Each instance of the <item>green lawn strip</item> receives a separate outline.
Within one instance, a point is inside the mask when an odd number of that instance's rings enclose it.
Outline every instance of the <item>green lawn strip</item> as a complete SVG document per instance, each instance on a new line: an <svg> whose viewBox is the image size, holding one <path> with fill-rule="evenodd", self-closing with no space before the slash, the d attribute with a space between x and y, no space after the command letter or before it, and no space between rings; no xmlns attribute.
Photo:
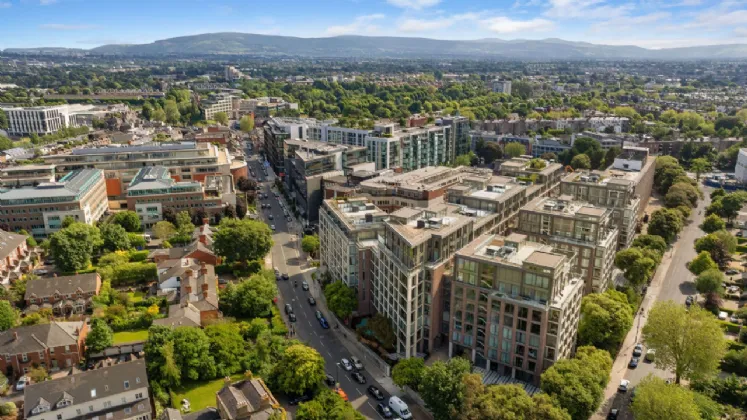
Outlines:
<svg viewBox="0 0 747 420"><path fill-rule="evenodd" d="M135 330L133 331L125 331L115 332L113 335L113 344L119 344L146 340L148 336L148 330Z"/></svg>
<svg viewBox="0 0 747 420"><path fill-rule="evenodd" d="M176 403L172 402L173 406L181 407L181 401L186 398L190 403L192 413L208 407L216 407L216 394L222 387L225 379L221 378L208 381L188 382L175 389L174 392L176 395ZM232 382L235 382L243 378L243 374L231 375Z"/></svg>

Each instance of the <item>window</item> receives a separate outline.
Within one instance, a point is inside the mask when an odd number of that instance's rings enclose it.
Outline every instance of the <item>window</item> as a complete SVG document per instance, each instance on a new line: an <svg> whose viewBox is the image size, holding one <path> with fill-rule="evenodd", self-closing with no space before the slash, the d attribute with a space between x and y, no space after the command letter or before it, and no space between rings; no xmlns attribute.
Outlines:
<svg viewBox="0 0 747 420"><path fill-rule="evenodd" d="M82 416L82 410L80 409L76 409L76 414L80 416L81 414Z"/></svg>
<svg viewBox="0 0 747 420"><path fill-rule="evenodd" d="M103 405L105 409L106 408L110 408L112 405L111 401L104 401Z"/></svg>
<svg viewBox="0 0 747 420"><path fill-rule="evenodd" d="M124 412L126 414L131 414L132 411L130 407L125 407Z"/></svg>
<svg viewBox="0 0 747 420"><path fill-rule="evenodd" d="M57 414L57 420L62 420L62 414Z"/></svg>
<svg viewBox="0 0 747 420"><path fill-rule="evenodd" d="M141 381L139 377L136 377L136 382L138 385Z"/></svg>
<svg viewBox="0 0 747 420"><path fill-rule="evenodd" d="M136 399L141 399L143 398L143 394L141 393L137 393L135 396Z"/></svg>
<svg viewBox="0 0 747 420"><path fill-rule="evenodd" d="M94 409L93 405L89 405L89 412L93 412L94 410Z"/></svg>
<svg viewBox="0 0 747 420"><path fill-rule="evenodd" d="M143 411L144 409L144 405L142 404L138 404L138 411Z"/></svg>
<svg viewBox="0 0 747 420"><path fill-rule="evenodd" d="M95 388L93 389L91 389L90 394L92 398L95 398L97 396L97 392Z"/></svg>
<svg viewBox="0 0 747 420"><path fill-rule="evenodd" d="M23 353L22 356L22 361L24 362L28 362L28 357L27 353Z"/></svg>
<svg viewBox="0 0 747 420"><path fill-rule="evenodd" d="M129 389L129 381L124 381L124 387L125 391L127 389Z"/></svg>

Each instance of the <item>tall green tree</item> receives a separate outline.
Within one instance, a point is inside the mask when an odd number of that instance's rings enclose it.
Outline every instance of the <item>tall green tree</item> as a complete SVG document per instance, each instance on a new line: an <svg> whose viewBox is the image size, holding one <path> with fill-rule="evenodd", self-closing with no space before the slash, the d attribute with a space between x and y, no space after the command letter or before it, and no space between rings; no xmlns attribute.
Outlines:
<svg viewBox="0 0 747 420"><path fill-rule="evenodd" d="M688 264L688 268L693 274L698 275L708 270L714 269L716 270L718 269L718 265L711 257L710 253L707 251L702 251L691 261Z"/></svg>
<svg viewBox="0 0 747 420"><path fill-rule="evenodd" d="M357 411L353 407L349 402L345 402L337 393L324 387L311 401L300 404L295 416L296 420L363 420L364 416Z"/></svg>
<svg viewBox="0 0 747 420"><path fill-rule="evenodd" d="M604 293L592 293L582 298L581 317L578 330L579 338L579 345L589 345L612 352L616 351L633 323L633 310L624 294L613 289L609 289Z"/></svg>
<svg viewBox="0 0 747 420"><path fill-rule="evenodd" d="M18 314L15 308L12 307L9 301L5 300L0 300L0 331L5 331L13 327L17 324L18 320Z"/></svg>
<svg viewBox="0 0 747 420"><path fill-rule="evenodd" d="M133 211L124 211L115 214L112 219L112 223L119 225L124 228L128 232L141 232L141 224L139 216Z"/></svg>
<svg viewBox="0 0 747 420"><path fill-rule="evenodd" d="M659 209L652 213L649 223L647 233L653 235L657 235L665 239L669 243L673 242L683 227L683 223L681 215L672 209Z"/></svg>
<svg viewBox="0 0 747 420"><path fill-rule="evenodd" d="M457 357L451 359L447 362L437 361L424 369L419 388L419 393L436 420L448 420L453 418L461 411L465 393L463 377L471 372L470 362L466 359Z"/></svg>
<svg viewBox="0 0 747 420"><path fill-rule="evenodd" d="M398 386L403 389L407 387L417 391L422 378L425 367L424 360L416 357L406 359L402 359L396 364L392 370L392 381Z"/></svg>
<svg viewBox="0 0 747 420"><path fill-rule="evenodd" d="M113 334L112 330L102 318L94 318L92 322L91 329L86 338L85 342L87 351L91 354L100 352L109 347L113 344Z"/></svg>
<svg viewBox="0 0 747 420"><path fill-rule="evenodd" d="M504 154L510 158L518 157L526 154L526 148L523 144L516 142L512 142L505 145L504 150Z"/></svg>
<svg viewBox="0 0 747 420"><path fill-rule="evenodd" d="M656 266L657 262L654 258L643 250L635 247L632 247L618 252L615 257L615 266L624 271L625 278L635 287L643 286L651 277ZM652 256L660 258L660 254L657 254Z"/></svg>
<svg viewBox="0 0 747 420"><path fill-rule="evenodd" d="M328 308L340 318L344 319L348 318L357 307L358 301L356 293L354 289L346 285L341 281L335 281L325 286L324 293L327 303Z"/></svg>
<svg viewBox="0 0 747 420"><path fill-rule="evenodd" d="M315 256L319 250L320 244L318 235L305 235L302 240L302 247L303 251L311 255L311 256Z"/></svg>
<svg viewBox="0 0 747 420"><path fill-rule="evenodd" d="M217 254L225 258L227 262L246 262L263 258L270 250L273 244L271 230L265 223L249 219L236 219L224 218L221 222L213 237L214 242L213 246Z"/></svg>
<svg viewBox="0 0 747 420"><path fill-rule="evenodd" d="M704 158L693 159L690 163L690 170L696 173L696 180L699 180L702 173L710 171L712 167L711 162Z"/></svg>
<svg viewBox="0 0 747 420"><path fill-rule="evenodd" d="M285 349L280 359L275 366L273 378L270 380L277 385L277 389L287 394L296 395L303 394L316 387L325 379L324 360L317 350L302 344L296 344L290 346Z"/></svg>
<svg viewBox="0 0 747 420"><path fill-rule="evenodd" d="M712 259L722 268L726 268L730 260L731 254L736 251L736 238L726 231L723 230L712 233L700 238L695 241L695 250L699 253L705 251L710 253Z"/></svg>
<svg viewBox="0 0 747 420"><path fill-rule="evenodd" d="M711 214L705 218L703 222L700 226L701 229L707 233L711 233L722 230L726 229L726 223L722 218L715 214Z"/></svg>
<svg viewBox="0 0 747 420"><path fill-rule="evenodd" d="M584 154L578 154L571 159L570 166L576 170L581 169L591 169L591 161L588 155Z"/></svg>
<svg viewBox="0 0 747 420"><path fill-rule="evenodd" d="M682 305L671 301L656 302L648 314L648 320L643 329L643 340L648 347L656 350L656 357L654 362L657 368L673 372L677 383L683 378L691 380L707 377L715 374L718 370L719 363L726 351L726 342L720 325L715 317L709 312L700 308L696 305L692 305L689 310Z"/></svg>
<svg viewBox="0 0 747 420"><path fill-rule="evenodd" d="M176 228L172 223L164 220L156 223L153 228L154 233L157 238L163 240L168 240L174 236L177 233Z"/></svg>
<svg viewBox="0 0 747 420"><path fill-rule="evenodd" d="M192 222L192 218L188 211L184 210L176 214L176 223L177 231L179 236L183 236L191 238L191 236L196 226Z"/></svg>
<svg viewBox="0 0 747 420"><path fill-rule="evenodd" d="M227 314L235 317L246 318L254 318L267 315L270 311L274 299L278 293L277 285L274 278L274 274L265 270L265 271L253 275L248 279L243 280L237 286L230 282L220 293L220 306L222 311Z"/></svg>
<svg viewBox="0 0 747 420"><path fill-rule="evenodd" d="M695 401L694 393L686 388L673 384L667 384L663 379L649 375L636 387L636 397L632 404L632 410L636 418L655 420L670 420L674 419L691 420L700 420L701 418L698 406Z"/></svg>
<svg viewBox="0 0 747 420"><path fill-rule="evenodd" d="M722 285L725 280L723 273L717 269L709 269L699 274L695 281L695 285L697 292L706 296L706 307L711 308L717 308L721 297L724 292Z"/></svg>
<svg viewBox="0 0 747 420"><path fill-rule="evenodd" d="M79 270L87 269L90 265L93 254L100 247L103 242L98 228L82 223L74 223L66 228L59 231L52 235L50 242L50 249L55 259L56 264L63 272L73 272Z"/></svg>
<svg viewBox="0 0 747 420"><path fill-rule="evenodd" d="M102 247L106 250L111 251L126 250L130 248L130 241L127 232L122 226L115 224L105 224L101 226L100 231L103 243Z"/></svg>
<svg viewBox="0 0 747 420"><path fill-rule="evenodd" d="M478 374L470 374L464 376L465 394L465 399L462 410L456 414L455 419L462 420L503 419L571 420L570 415L563 409L556 406L547 394L537 393L531 398L521 386L515 385L502 385L486 386L482 384L482 376Z"/></svg>
<svg viewBox="0 0 747 420"><path fill-rule="evenodd" d="M174 353L176 365L180 367L182 380L187 379L194 381L211 379L215 378L217 373L215 360L211 352L210 341L204 331L198 328L183 327L174 329L171 336L174 346Z"/></svg>
<svg viewBox="0 0 747 420"><path fill-rule="evenodd" d="M255 124L254 118L252 115L248 114L241 118L239 122L240 130L246 133L248 133L254 130Z"/></svg>
<svg viewBox="0 0 747 420"><path fill-rule="evenodd" d="M224 112L217 112L214 116L215 121L218 123L222 125L227 125L229 120L228 115Z"/></svg>
<svg viewBox="0 0 747 420"><path fill-rule="evenodd" d="M209 325L204 328L205 334L209 340L210 344L210 353L216 362L216 371L218 376L223 377L232 375L239 372L243 369L245 360L247 356L245 347L246 345L237 324L224 322Z"/></svg>
<svg viewBox="0 0 747 420"><path fill-rule="evenodd" d="M666 252L668 246L665 240L661 237L657 235L652 235L645 234L639 235L633 240L632 247L636 247L642 249L650 249L655 250L662 255Z"/></svg>

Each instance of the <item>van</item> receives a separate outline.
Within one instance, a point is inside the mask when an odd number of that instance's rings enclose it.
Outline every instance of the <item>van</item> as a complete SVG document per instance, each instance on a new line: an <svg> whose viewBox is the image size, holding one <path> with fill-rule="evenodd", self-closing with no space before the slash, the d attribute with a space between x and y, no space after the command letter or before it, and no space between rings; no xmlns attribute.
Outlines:
<svg viewBox="0 0 747 420"><path fill-rule="evenodd" d="M412 415L406 403L396 396L391 396L388 403L390 409L397 415L404 419L411 419Z"/></svg>
<svg viewBox="0 0 747 420"><path fill-rule="evenodd" d="M150 243L152 238L151 239L151 235L147 233L143 234L143 237L146 242L146 243Z"/></svg>

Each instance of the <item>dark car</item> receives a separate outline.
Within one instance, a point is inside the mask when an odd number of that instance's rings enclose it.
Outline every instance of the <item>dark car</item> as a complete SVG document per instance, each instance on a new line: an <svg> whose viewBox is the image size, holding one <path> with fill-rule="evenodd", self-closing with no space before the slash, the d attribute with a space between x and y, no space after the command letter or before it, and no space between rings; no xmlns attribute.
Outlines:
<svg viewBox="0 0 747 420"><path fill-rule="evenodd" d="M351 377L357 382L360 384L364 384L366 383L366 379L364 375L358 372L353 372L352 374L351 372Z"/></svg>
<svg viewBox="0 0 747 420"><path fill-rule="evenodd" d="M288 279L289 281L289 275L287 273L283 273L282 275L282 279L287 281Z"/></svg>
<svg viewBox="0 0 747 420"><path fill-rule="evenodd" d="M289 315L289 318L290 322L296 322L296 316L292 311Z"/></svg>
<svg viewBox="0 0 747 420"><path fill-rule="evenodd" d="M274 218L272 214L270 214L269 216L268 214L268 219L271 220L275 219Z"/></svg>
<svg viewBox="0 0 747 420"><path fill-rule="evenodd" d="M620 409L614 408L608 413L607 418L607 419L612 420L614 420L618 418L619 410Z"/></svg>
<svg viewBox="0 0 747 420"><path fill-rule="evenodd" d="M285 313L288 314L293 313L293 310L291 304L286 303L285 306Z"/></svg>
<svg viewBox="0 0 747 420"><path fill-rule="evenodd" d="M336 381L334 377L328 374L326 374L325 381L326 384L330 386L334 386L336 383Z"/></svg>
<svg viewBox="0 0 747 420"><path fill-rule="evenodd" d="M639 362L639 357L632 357L628 365L629 368L635 368L638 366Z"/></svg>
<svg viewBox="0 0 747 420"><path fill-rule="evenodd" d="M316 304L316 302L314 298L313 297L309 297L308 299L308 303L312 306L315 306Z"/></svg>
<svg viewBox="0 0 747 420"><path fill-rule="evenodd" d="M318 320L322 319L323 317L323 315L321 311L317 310L316 312L315 310L315 315Z"/></svg>
<svg viewBox="0 0 747 420"><path fill-rule="evenodd" d="M383 403L379 403L378 405L377 403L377 411L385 418L391 418L392 416L392 412L390 408L384 404Z"/></svg>
<svg viewBox="0 0 747 420"><path fill-rule="evenodd" d="M375 399L380 401L384 399L384 396L382 392L375 386L372 385L367 388L368 393L374 397Z"/></svg>
<svg viewBox="0 0 747 420"><path fill-rule="evenodd" d="M694 297L692 296L687 296L685 304L689 307L690 306L694 303Z"/></svg>
<svg viewBox="0 0 747 420"><path fill-rule="evenodd" d="M320 318L319 317L319 321L323 329L329 329L329 325L327 321L324 317Z"/></svg>
<svg viewBox="0 0 747 420"><path fill-rule="evenodd" d="M642 344L638 343L634 348L633 355L634 357L638 357L642 356L643 351L643 347Z"/></svg>
<svg viewBox="0 0 747 420"><path fill-rule="evenodd" d="M301 403L309 401L312 399L310 395L305 394L300 396L299 396L290 400L289 404L293 405L297 405Z"/></svg>

